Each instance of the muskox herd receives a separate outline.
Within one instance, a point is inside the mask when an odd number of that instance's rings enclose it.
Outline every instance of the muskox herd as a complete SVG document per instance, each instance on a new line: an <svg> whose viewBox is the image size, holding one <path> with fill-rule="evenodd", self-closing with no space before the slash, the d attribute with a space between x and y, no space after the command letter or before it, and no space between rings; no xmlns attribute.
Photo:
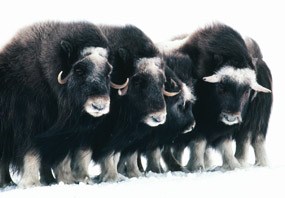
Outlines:
<svg viewBox="0 0 285 198"><path fill-rule="evenodd" d="M227 25L217 23L209 25L190 34L178 36L167 42L154 44L152 40L136 27L131 25L121 26L95 25L88 22L63 23L59 22L45 22L23 28L0 52L0 188L13 184L11 176L12 171L19 173L20 179L17 185L23 187L46 185L61 181L68 184L81 182L90 183L122 180L124 175L128 177L140 177L143 171L164 172L165 168L160 163L162 157L169 171L183 171L188 172L205 171L212 166L209 148L215 148L221 153L223 163L220 169L229 170L246 167L249 146L253 146L256 166L267 166L265 141L272 103L272 77L269 69L264 61L258 44L251 38L243 39L239 33ZM101 165L101 173L95 180L88 175L88 165L92 160ZM189 161L186 166L181 166L181 155L187 146L190 150ZM142 165L140 160L142 155L148 160L146 170ZM233 141L237 142L235 153L232 147Z"/></svg>

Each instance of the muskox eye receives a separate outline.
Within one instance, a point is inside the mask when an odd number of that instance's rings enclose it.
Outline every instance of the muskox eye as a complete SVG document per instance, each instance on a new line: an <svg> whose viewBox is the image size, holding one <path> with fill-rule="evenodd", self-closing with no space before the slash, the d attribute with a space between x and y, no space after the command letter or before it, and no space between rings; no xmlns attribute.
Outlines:
<svg viewBox="0 0 285 198"><path fill-rule="evenodd" d="M246 97L249 96L250 92L250 90L248 88L244 93L245 98Z"/></svg>
<svg viewBox="0 0 285 198"><path fill-rule="evenodd" d="M84 73L83 69L78 67L79 68L75 68L74 70L76 74L80 76L84 74Z"/></svg>

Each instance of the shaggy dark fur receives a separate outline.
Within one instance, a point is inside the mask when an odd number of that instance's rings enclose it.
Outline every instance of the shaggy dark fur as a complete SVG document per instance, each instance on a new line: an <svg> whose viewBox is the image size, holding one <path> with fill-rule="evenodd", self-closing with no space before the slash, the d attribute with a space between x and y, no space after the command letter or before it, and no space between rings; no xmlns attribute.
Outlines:
<svg viewBox="0 0 285 198"><path fill-rule="evenodd" d="M193 60L194 66L194 75L197 79L197 83L195 87L195 91L198 99L193 108L193 111L196 122L196 126L193 132L189 134L182 135L176 139L178 144L185 143L186 146L191 140L191 156L187 167L192 171L196 171L204 168L204 154L200 151L211 145L218 148L223 154L224 165L231 169L239 167L238 163L234 158L228 149L230 144L224 145L240 127L244 126L248 129L250 124L245 124L255 122L252 120L250 121L248 117L251 113L252 108L258 108L260 102L250 102L255 100L255 92L248 83L238 83L229 76L224 78L220 82L214 83L206 82L204 77L213 75L218 71L225 67L230 66L235 69L243 69L247 68L256 72L257 82L263 86L270 89L269 80L261 80L270 76L267 69L255 67L246 45L239 33L230 27L222 24L213 24L197 31L187 39L186 43L177 50L188 55ZM238 124L225 124L222 120L222 116L230 120L233 118L227 115L234 115L238 114L243 121ZM271 98L270 94L260 92L258 95L262 98ZM261 104L270 109L271 105L269 100ZM269 114L267 113L264 124L267 127ZM255 117L255 121L260 120L260 117ZM206 142L205 148L201 143ZM256 126L250 125L255 128Z"/></svg>
<svg viewBox="0 0 285 198"><path fill-rule="evenodd" d="M266 156L260 156L260 150L266 148L260 148L258 144L265 142L267 131L271 110L273 99L273 94L266 94L258 93L253 99L250 104L247 115L244 119L244 121L234 135L234 139L236 140L236 153L235 155L241 163L246 163L246 160L248 149L246 145L248 141L253 147L255 154L255 164L258 165L263 166L267 165L267 161ZM272 90L272 78L270 70L267 65L263 60L263 57L261 51L257 42L250 38L245 39L246 43L249 53L253 60L257 73L257 80L259 83Z"/></svg>
<svg viewBox="0 0 285 198"><path fill-rule="evenodd" d="M77 123L79 115L87 115L83 108L86 101L92 97L104 97L107 101L109 97L109 80L108 76L111 72L111 68L108 63L103 61L101 65L96 65L93 60L88 58L89 54L82 54L82 50L88 47L100 47L108 50L107 40L100 30L92 24L85 22L69 23L49 22L32 25L20 31L0 53L0 133L0 185L2 186L11 182L8 169L11 162L15 170L22 170L24 157L28 153L32 153L35 157L40 155L34 141L34 137L50 128L61 128ZM62 85L58 83L57 78L60 71L63 71L62 79L68 76L67 82ZM106 59L107 54L103 54L101 58Z"/></svg>

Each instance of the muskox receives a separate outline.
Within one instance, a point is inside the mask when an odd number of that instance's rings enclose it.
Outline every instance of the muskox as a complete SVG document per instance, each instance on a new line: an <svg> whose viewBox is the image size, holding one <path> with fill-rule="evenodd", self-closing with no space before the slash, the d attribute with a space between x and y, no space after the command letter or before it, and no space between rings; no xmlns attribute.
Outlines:
<svg viewBox="0 0 285 198"><path fill-rule="evenodd" d="M108 62L108 44L107 40L99 28L92 24L87 22L64 23L58 22L43 22L22 29L2 50L0 54L0 123L0 185L4 186L12 182L9 173L10 162L14 169L21 172L21 178L18 185L24 187L40 184L38 173L40 170L41 178L46 178L42 173L46 171L46 167L41 162L41 156L34 137L51 129L61 129L75 125L81 115L98 118L109 112L110 99L109 95L110 89L110 74L113 68Z"/></svg>
<svg viewBox="0 0 285 198"><path fill-rule="evenodd" d="M166 94L165 97L167 112L166 122L163 124L154 128L143 129L148 133L142 138L136 141L129 147L122 151L122 157L120 161L120 171L130 177L138 177L140 174L137 164L137 153L142 154L148 153L154 151L153 153L159 152L159 150L165 146L171 145L173 140L180 134L190 133L195 124L195 121L192 112L192 106L195 100L195 96L193 92L193 83L191 65L191 61L188 56L176 53L178 54L165 54L163 58L167 66L165 72L166 77L165 88L167 91L173 93L172 95ZM150 170L154 172L162 172L162 170L158 164L159 160L156 158L148 161L147 171ZM134 152L130 157L128 155Z"/></svg>
<svg viewBox="0 0 285 198"><path fill-rule="evenodd" d="M146 125L154 127L165 122L166 115L165 102L163 96L163 87L165 79L164 72L164 62L160 57L157 49L150 39L140 30L133 26L108 26L104 25L99 27L108 40L110 45L109 61L113 66L113 70L111 76L112 82L111 99L110 112L96 128L92 127L72 128L55 133L58 134L66 134L59 141L57 134L55 137L47 136L44 140L42 146L48 151L47 155L51 154L49 161L53 164L62 160L55 170L58 181L63 181L69 183L80 181L90 182L87 169L91 158L97 162L102 162L102 168L101 181L117 180L118 178L116 167L113 160L118 153L134 140L144 135L136 133L136 128L142 125ZM65 155L55 156L50 151L55 149L59 151L65 150ZM67 131L77 131L79 132L71 133ZM68 138L65 137L68 133ZM57 142L56 147L54 142ZM90 121L92 126L92 119ZM68 155L64 160L63 158Z"/></svg>
<svg viewBox="0 0 285 198"><path fill-rule="evenodd" d="M243 167L247 164L247 161L249 145L252 145L254 150L255 156L255 165L260 166L264 166L268 165L265 146L266 135L270 116L273 99L273 94L267 94L255 93L251 100L246 116L243 122L236 131L234 135L234 138L236 142L236 151L235 156ZM271 73L267 65L263 60L263 56L260 49L258 44L254 40L250 38L246 38L245 41L248 51L252 59L252 61L255 67L257 80L259 83L265 86L270 89L272 89L272 78Z"/></svg>
<svg viewBox="0 0 285 198"><path fill-rule="evenodd" d="M256 95L263 97L267 97L271 91L271 79L267 69L260 69L254 65L244 41L238 32L228 26L221 24L214 24L201 29L191 35L174 42L174 48L167 49L170 51L179 51L187 55L192 59L194 66L194 75L197 80L195 88L195 92L198 98L193 108L194 116L196 120L196 126L192 133L177 138L177 143L183 142L190 145L191 154L187 167L190 171L204 170L208 160L208 156L206 151L206 147L213 146L221 152L223 161L223 168L229 169L233 169L241 166L232 151L232 137L234 133L238 134L240 126L247 123L250 127L250 120L246 120L251 113L250 110L254 106L259 106L255 112L261 112L260 106L266 105L269 110L271 105L269 100L261 105L255 103ZM255 119L260 119L265 114L257 114ZM236 156L244 156L237 153ZM240 148L240 152L245 151ZM269 117L268 111L266 116ZM263 78L267 78L266 82ZM269 123L267 118L266 123Z"/></svg>

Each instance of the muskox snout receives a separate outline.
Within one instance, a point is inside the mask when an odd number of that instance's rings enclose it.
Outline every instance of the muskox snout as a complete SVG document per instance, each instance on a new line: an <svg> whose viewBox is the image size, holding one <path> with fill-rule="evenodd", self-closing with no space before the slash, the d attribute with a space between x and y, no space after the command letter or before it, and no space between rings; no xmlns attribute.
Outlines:
<svg viewBox="0 0 285 198"><path fill-rule="evenodd" d="M196 126L196 122L194 121L181 133L185 134L191 132L195 127Z"/></svg>
<svg viewBox="0 0 285 198"><path fill-rule="evenodd" d="M243 122L242 121L241 113L240 112L236 113L234 113L222 112L220 115L220 117L221 121L227 125L233 125L239 123Z"/></svg>
<svg viewBox="0 0 285 198"><path fill-rule="evenodd" d="M99 102L101 103L92 103L92 107L96 110L98 111L102 111L103 110L107 108L105 107L109 104L103 103Z"/></svg>
<svg viewBox="0 0 285 198"><path fill-rule="evenodd" d="M86 102L84 106L84 110L89 114L94 117L99 117L103 115L108 113L109 112L110 104L110 98L108 96L102 97L90 97Z"/></svg>
<svg viewBox="0 0 285 198"><path fill-rule="evenodd" d="M144 120L143 120L145 124L146 124L152 127L156 127L157 126L165 123L166 119L166 114L167 116L166 110L163 110L161 111L149 114L150 115L146 116Z"/></svg>

